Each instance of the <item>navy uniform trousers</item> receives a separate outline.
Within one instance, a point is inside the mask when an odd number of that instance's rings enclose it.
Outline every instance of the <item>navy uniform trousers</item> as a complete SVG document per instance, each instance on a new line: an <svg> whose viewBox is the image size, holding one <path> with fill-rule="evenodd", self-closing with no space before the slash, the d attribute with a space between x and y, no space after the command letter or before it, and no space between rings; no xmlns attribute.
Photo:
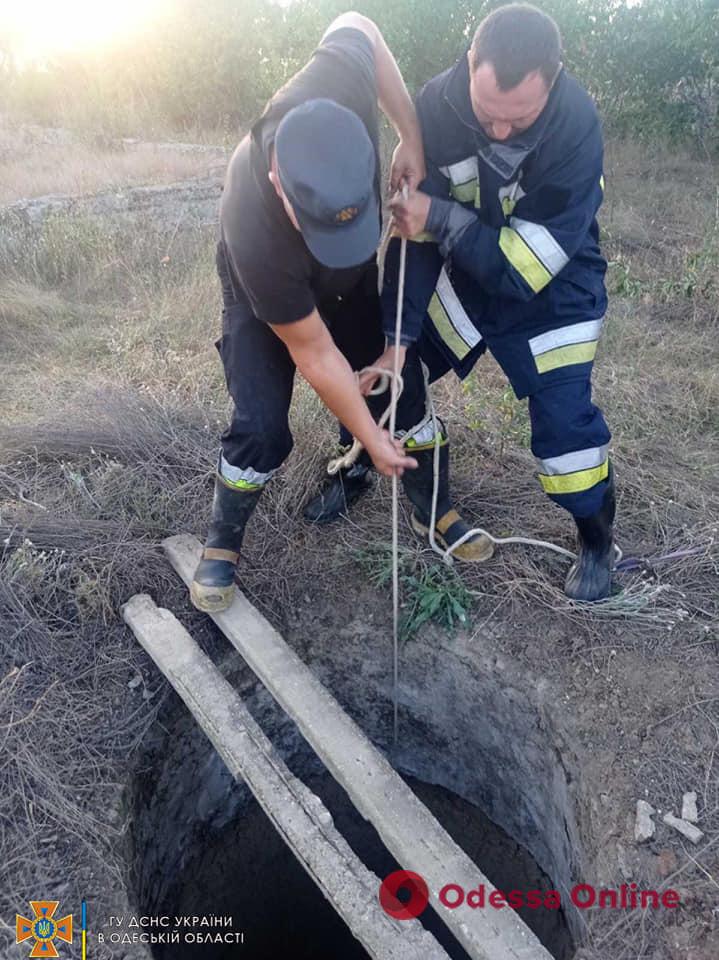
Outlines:
<svg viewBox="0 0 719 960"><path fill-rule="evenodd" d="M499 364L519 399L527 398L531 427L531 448L536 460L541 487L551 500L577 518L588 517L600 511L609 477L608 448L611 436L600 409L592 401L591 375L594 357L603 324L603 302L591 291L578 288L572 308L552 309L551 291L532 302L507 304L487 298L486 307L471 320L457 294L448 283L444 268L423 320L418 347L423 361L430 367L432 380L453 368L461 379L467 376L487 348Z"/></svg>

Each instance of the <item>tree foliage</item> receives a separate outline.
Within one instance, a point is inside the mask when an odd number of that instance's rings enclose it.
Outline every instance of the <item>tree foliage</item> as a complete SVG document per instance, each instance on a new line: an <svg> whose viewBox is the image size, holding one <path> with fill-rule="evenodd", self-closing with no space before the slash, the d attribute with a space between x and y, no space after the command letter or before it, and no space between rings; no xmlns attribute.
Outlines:
<svg viewBox="0 0 719 960"><path fill-rule="evenodd" d="M177 0L164 20L140 36L91 53L60 56L50 62L13 69L7 53L0 53L0 97L15 109L44 123L80 125L110 134L135 134L153 129L180 131L225 128L230 136L256 116L272 93L304 64L328 23L347 6L338 0L294 0L286 6L266 0ZM555 17L563 33L566 65L585 83L597 100L608 129L619 133L699 143L707 153L719 147L719 0L647 0L629 5L627 0L540 0L540 5ZM414 90L462 54L482 16L501 3L491 0L358 0L354 8L377 21L399 62L409 88Z"/></svg>

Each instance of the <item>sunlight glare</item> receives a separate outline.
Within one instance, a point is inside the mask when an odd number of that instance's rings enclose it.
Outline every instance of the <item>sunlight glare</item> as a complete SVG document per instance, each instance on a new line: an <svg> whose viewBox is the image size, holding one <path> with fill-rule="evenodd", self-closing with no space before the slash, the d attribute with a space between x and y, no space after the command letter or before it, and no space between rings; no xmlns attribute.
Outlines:
<svg viewBox="0 0 719 960"><path fill-rule="evenodd" d="M92 48L128 34L145 24L157 13L161 4L160 0L112 0L26 0L10 0L0 15L0 25L9 35L16 54L22 58L40 58L54 53Z"/></svg>

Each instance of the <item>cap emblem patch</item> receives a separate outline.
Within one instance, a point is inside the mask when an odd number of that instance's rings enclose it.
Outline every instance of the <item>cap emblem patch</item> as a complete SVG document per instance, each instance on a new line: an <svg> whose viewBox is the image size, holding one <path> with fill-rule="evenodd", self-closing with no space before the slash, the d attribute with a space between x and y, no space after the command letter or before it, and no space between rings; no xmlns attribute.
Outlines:
<svg viewBox="0 0 719 960"><path fill-rule="evenodd" d="M358 208L355 206L350 206L342 209L335 216L335 221L338 223L345 223L354 219L358 213Z"/></svg>

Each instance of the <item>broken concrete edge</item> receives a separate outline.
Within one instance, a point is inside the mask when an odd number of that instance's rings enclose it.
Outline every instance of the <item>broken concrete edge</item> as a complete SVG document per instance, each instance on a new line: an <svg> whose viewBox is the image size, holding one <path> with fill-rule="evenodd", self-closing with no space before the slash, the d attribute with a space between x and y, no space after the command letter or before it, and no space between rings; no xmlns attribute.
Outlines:
<svg viewBox="0 0 719 960"><path fill-rule="evenodd" d="M698 827L687 821L681 818L674 816L671 812L667 812L662 818L664 823L671 827L684 836L694 844L698 844L705 834Z"/></svg>
<svg viewBox="0 0 719 960"><path fill-rule="evenodd" d="M683 793L682 802L682 806L681 819L690 823L695 824L698 822L697 793L693 791Z"/></svg>
<svg viewBox="0 0 719 960"><path fill-rule="evenodd" d="M123 617L144 649L176 690L235 778L242 778L305 870L372 957L383 960L449 960L448 955L418 920L396 922L382 908L379 901L380 880L359 859L335 827L331 815L320 799L292 774L232 687L171 612L158 607L148 595L140 594L132 598L120 608Z"/></svg>
<svg viewBox="0 0 719 960"><path fill-rule="evenodd" d="M187 212L197 211L196 219L215 223L218 216L218 205L223 179L219 174L202 178L198 177L164 184L130 185L89 194L52 194L11 203L0 207L0 225L7 231L21 227L39 228L45 221L55 217L66 216L77 217L136 216L151 209L155 215L168 211L166 219L173 219L179 207ZM9 241L4 237L3 246Z"/></svg>
<svg viewBox="0 0 719 960"><path fill-rule="evenodd" d="M689 816L676 817L672 812L668 812L663 815L662 820L665 824L671 827L695 844L703 838L704 834L695 824L698 818L696 806L696 793L687 793L683 795L682 813L688 813ZM636 804L636 813L634 831L634 838L637 843L643 843L653 838L655 834L655 824L652 817L658 812L651 804L641 798Z"/></svg>
<svg viewBox="0 0 719 960"><path fill-rule="evenodd" d="M491 892L494 886L423 805L381 753L271 625L237 589L234 602L227 611L211 616L282 708L288 714L363 817L372 822L383 843L402 867L420 874L427 883L433 908L471 956L477 960L551 960L551 956L515 911L451 910L441 904L438 893L449 882L469 890L482 883ZM183 534L164 539L162 545L170 562L186 584L190 583L203 547L196 538Z"/></svg>
<svg viewBox="0 0 719 960"><path fill-rule="evenodd" d="M634 835L635 841L639 843L646 842L654 836L655 832L655 824L652 817L657 811L646 801L641 799L636 802L636 813L634 831Z"/></svg>

